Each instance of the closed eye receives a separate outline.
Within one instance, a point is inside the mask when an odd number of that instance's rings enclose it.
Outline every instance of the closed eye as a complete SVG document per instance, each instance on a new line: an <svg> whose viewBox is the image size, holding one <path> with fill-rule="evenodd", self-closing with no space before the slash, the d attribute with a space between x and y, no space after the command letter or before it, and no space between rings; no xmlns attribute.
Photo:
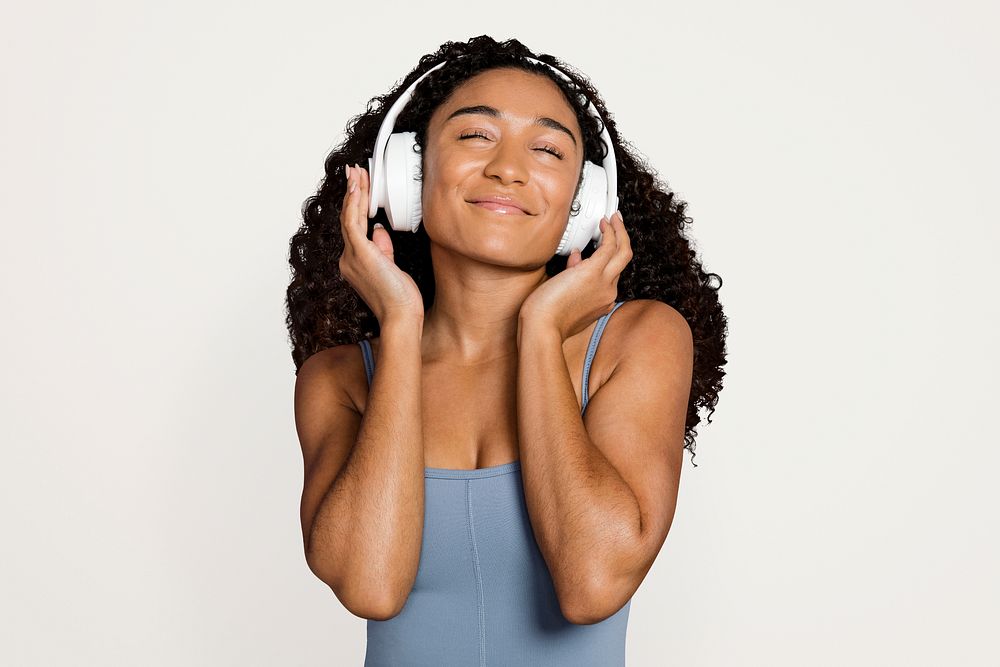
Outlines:
<svg viewBox="0 0 1000 667"><path fill-rule="evenodd" d="M564 159L563 153L552 147L548 146L535 149L553 155L561 160ZM490 138L480 132L471 132L460 136L459 139L461 140L480 137L478 138L488 139Z"/></svg>
<svg viewBox="0 0 1000 667"><path fill-rule="evenodd" d="M563 154L559 151L553 148L549 147L544 147L535 150L540 150L551 154L555 156L559 159L563 159Z"/></svg>

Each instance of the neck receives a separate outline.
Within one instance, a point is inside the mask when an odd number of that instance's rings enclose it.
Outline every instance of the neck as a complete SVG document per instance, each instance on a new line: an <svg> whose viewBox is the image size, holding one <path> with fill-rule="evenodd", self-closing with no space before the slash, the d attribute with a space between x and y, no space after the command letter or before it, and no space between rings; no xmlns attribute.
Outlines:
<svg viewBox="0 0 1000 667"><path fill-rule="evenodd" d="M548 278L544 265L527 271L523 266L502 266L481 262L467 256L459 256L432 245L432 262L435 281L435 294L433 303L424 316L423 347L425 359L448 357L462 364L476 364L517 353L517 332L520 307L530 293Z"/></svg>

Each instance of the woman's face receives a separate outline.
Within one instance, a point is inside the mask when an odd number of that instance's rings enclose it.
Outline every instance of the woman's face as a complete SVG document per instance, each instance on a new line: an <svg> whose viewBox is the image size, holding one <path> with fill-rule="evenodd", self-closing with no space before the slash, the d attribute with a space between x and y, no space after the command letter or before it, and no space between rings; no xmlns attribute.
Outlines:
<svg viewBox="0 0 1000 667"><path fill-rule="evenodd" d="M432 242L459 253L491 264L538 267L551 259L564 232L583 163L584 152L582 134L574 112L555 83L544 75L507 68L484 71L466 81L432 114L427 131L424 152L422 195L423 223ZM482 206L473 202L493 196L513 198L526 212L510 206Z"/></svg>

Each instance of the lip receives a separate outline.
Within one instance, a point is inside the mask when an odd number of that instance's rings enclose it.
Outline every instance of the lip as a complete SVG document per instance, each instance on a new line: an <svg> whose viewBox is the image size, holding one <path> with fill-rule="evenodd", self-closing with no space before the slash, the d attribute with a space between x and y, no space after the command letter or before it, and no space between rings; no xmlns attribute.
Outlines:
<svg viewBox="0 0 1000 667"><path fill-rule="evenodd" d="M511 214L532 215L517 199L509 197L497 195L490 195L492 196L477 197L467 202L475 205L502 213L507 214Z"/></svg>

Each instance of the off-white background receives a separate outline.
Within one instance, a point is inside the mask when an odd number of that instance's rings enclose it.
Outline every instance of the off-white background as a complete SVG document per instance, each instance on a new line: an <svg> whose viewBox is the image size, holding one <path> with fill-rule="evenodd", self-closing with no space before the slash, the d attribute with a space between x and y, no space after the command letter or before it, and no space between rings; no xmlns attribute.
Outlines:
<svg viewBox="0 0 1000 667"><path fill-rule="evenodd" d="M686 453L677 515L663 551L633 600L627 643L630 665L996 665L1000 660L994 634L1000 614L998 527L997 331L998 163L997 8L989 2L556 3L552 4L183 2L5 3L0 22L2 201L2 398L0 664L11 665L360 665L364 650L364 621L349 614L305 565L297 516L302 472L292 413L293 368L283 319L289 238L347 121L443 42L489 33L565 59L592 77L620 128L689 205L702 261L725 280L721 294L730 322L728 376L713 423L701 425L695 469Z"/></svg>

